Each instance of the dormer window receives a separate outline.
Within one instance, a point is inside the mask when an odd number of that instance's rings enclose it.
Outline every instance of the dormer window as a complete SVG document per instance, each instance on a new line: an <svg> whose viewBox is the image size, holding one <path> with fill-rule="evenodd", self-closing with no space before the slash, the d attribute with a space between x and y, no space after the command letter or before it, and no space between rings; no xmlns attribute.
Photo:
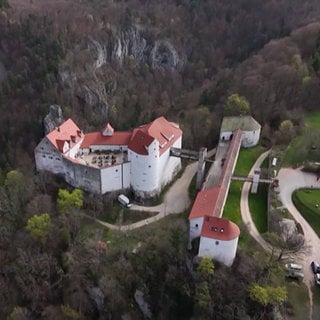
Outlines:
<svg viewBox="0 0 320 320"><path fill-rule="evenodd" d="M161 135L168 141L169 141L173 140L174 136L174 134L169 135L162 132L161 131Z"/></svg>
<svg viewBox="0 0 320 320"><path fill-rule="evenodd" d="M164 141L163 143L159 145L161 149L162 148L167 144L167 141Z"/></svg>

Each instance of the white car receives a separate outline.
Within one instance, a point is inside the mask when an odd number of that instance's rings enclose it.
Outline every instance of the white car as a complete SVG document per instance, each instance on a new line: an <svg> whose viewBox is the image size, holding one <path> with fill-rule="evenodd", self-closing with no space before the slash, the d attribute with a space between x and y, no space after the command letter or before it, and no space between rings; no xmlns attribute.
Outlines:
<svg viewBox="0 0 320 320"><path fill-rule="evenodd" d="M318 285L320 285L320 274L318 273L317 272L314 276L315 280L315 284Z"/></svg>

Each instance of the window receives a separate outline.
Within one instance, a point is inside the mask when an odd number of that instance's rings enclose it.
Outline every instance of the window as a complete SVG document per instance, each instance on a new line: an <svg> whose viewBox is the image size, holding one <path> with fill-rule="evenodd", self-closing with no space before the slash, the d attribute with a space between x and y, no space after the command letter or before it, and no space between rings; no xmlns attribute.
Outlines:
<svg viewBox="0 0 320 320"><path fill-rule="evenodd" d="M44 155L41 156L44 158L46 158L46 156Z"/></svg>
<svg viewBox="0 0 320 320"><path fill-rule="evenodd" d="M151 168L151 165L147 166L150 168Z"/></svg>
<svg viewBox="0 0 320 320"><path fill-rule="evenodd" d="M216 241L215 244L218 245L219 245L219 241Z"/></svg>
<svg viewBox="0 0 320 320"><path fill-rule="evenodd" d="M224 232L224 228L221 228L220 231L222 234Z"/></svg>
<svg viewBox="0 0 320 320"><path fill-rule="evenodd" d="M195 227L198 228L198 224L195 224Z"/></svg>
<svg viewBox="0 0 320 320"><path fill-rule="evenodd" d="M118 172L118 169L116 169L115 172Z"/></svg>

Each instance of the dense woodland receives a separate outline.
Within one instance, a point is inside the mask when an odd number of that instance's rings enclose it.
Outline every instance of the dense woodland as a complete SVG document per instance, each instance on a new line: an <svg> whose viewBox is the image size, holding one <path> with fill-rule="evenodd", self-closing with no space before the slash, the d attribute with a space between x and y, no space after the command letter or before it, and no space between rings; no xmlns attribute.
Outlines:
<svg viewBox="0 0 320 320"><path fill-rule="evenodd" d="M192 252L186 252L186 214L158 225L148 227L122 237L100 228L87 230L89 222L81 218L82 213L98 217L101 212L112 214L114 209L109 195L103 197L73 192L56 177L34 172L33 150L43 135L43 119L52 103L61 105L65 118L71 117L86 130L98 130L109 120L116 129L128 129L162 115L179 123L184 131L184 145L197 150L202 146L214 147L223 114L251 113L262 125L263 144L285 143L303 127L303 116L306 112L317 109L320 98L320 4L318 0L236 0L232 1L218 0L136 0L128 1L76 0L46 1L0 0L0 319L141 319L145 318L162 319L271 319L272 311L285 299L277 280L283 276L278 262L262 253L252 243L250 251L241 247L232 270L205 260L198 265L192 263ZM126 52L121 60L108 53L104 62L97 67L97 48L102 45L110 54L114 49L116 36L123 37L138 28L148 44L163 41L173 48L179 62L172 67L168 62L168 53L163 53L158 64L144 57L138 59L134 52ZM134 298L137 289L142 292L150 310L143 315ZM118 244L103 252L96 249L96 241L111 238ZM144 242L136 255L131 250L140 240Z"/></svg>

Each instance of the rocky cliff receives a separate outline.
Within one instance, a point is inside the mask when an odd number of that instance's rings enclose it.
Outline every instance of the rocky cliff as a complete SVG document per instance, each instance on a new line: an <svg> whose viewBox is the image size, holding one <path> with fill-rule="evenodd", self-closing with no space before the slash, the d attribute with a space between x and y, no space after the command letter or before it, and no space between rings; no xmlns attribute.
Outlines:
<svg viewBox="0 0 320 320"><path fill-rule="evenodd" d="M167 39L154 39L154 36L140 26L131 26L124 29L110 28L102 37L101 35L95 39L91 36L84 40L86 44L74 48L72 53L68 54L71 58L60 66L58 76L60 85L71 95L76 95L83 106L86 110L86 114L96 114L96 117L102 122L107 121L110 101L117 90L117 70L124 70L130 62L141 66L148 65L149 68L155 70L160 68L169 72L177 72L181 71L186 62L186 57L184 53L180 53L176 47Z"/></svg>

